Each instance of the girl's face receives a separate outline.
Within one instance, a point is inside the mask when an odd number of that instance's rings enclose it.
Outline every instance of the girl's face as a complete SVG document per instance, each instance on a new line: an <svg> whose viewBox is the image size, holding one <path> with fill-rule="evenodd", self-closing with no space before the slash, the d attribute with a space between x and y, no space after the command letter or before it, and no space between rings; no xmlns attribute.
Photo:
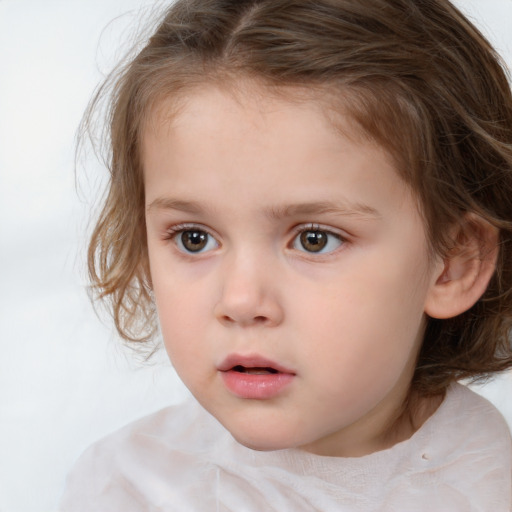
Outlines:
<svg viewBox="0 0 512 512"><path fill-rule="evenodd" d="M408 391L425 325L424 307L437 276L429 261L424 228L413 196L397 174L388 155L376 145L357 137L348 120L340 117L343 135L328 121L319 104L312 101L292 102L249 93L236 100L213 86L192 94L179 114L174 117L163 107L148 124L143 144L149 260L155 299L167 352L181 378L202 405L244 445L261 450L300 447L317 454L357 456L383 448L385 433L394 421Z"/></svg>

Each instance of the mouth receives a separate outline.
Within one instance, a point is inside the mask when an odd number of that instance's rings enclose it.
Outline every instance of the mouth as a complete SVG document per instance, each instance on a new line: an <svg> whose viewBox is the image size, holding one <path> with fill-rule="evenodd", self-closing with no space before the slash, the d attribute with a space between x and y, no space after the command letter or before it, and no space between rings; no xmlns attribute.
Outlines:
<svg viewBox="0 0 512 512"><path fill-rule="evenodd" d="M232 371L245 374L254 375L267 375L281 373L274 368L270 367L246 367L241 365L237 365L232 368Z"/></svg>
<svg viewBox="0 0 512 512"><path fill-rule="evenodd" d="M218 368L219 371L224 372L228 372L229 371L244 374L253 375L265 375L286 374L295 375L294 371L278 363L258 355L246 355L231 354L222 362Z"/></svg>
<svg viewBox="0 0 512 512"><path fill-rule="evenodd" d="M249 356L231 355L219 366L218 370L227 389L238 398L258 400L266 400L274 398L281 394L294 380L296 373L291 370L286 368L279 364L259 356Z"/></svg>

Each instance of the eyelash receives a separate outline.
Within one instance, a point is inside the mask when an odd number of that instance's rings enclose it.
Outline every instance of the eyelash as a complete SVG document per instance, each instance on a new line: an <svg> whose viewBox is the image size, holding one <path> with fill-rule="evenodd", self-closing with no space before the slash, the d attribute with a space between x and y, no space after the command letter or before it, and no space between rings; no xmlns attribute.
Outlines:
<svg viewBox="0 0 512 512"><path fill-rule="evenodd" d="M294 234L291 241L288 246L305 254L316 255L323 255L330 254L337 251L340 246L344 245L347 241L345 237L329 229L323 227L317 224L310 224L298 227L294 230ZM187 231L204 233L215 241L217 248L220 244L215 236L207 229L202 226L193 224L188 224L184 223L173 226L167 230L165 235L164 240L171 240L176 244L179 251L187 255L201 254L212 249L205 250L201 248L197 251L187 250L182 243L184 242L177 237ZM301 250L296 244L301 244L305 241L299 238L306 233L315 233L326 234L326 245L317 251L306 251L303 245ZM331 246L333 237L339 245L335 248L325 252L323 250L331 241ZM206 248L209 242L207 240Z"/></svg>
<svg viewBox="0 0 512 512"><path fill-rule="evenodd" d="M347 241L345 237L329 228L323 227L317 224L310 224L305 226L301 226L296 229L291 243L292 247L305 254L312 255L320 255L324 256L336 252L340 246L344 245ZM300 237L306 233L321 233L327 235L326 246L330 243L330 239L334 238L339 245L335 248L328 251L323 252L324 246L318 251L310 251L298 249L295 247L296 243L301 243Z"/></svg>
<svg viewBox="0 0 512 512"><path fill-rule="evenodd" d="M207 251L200 250L196 251L190 251L185 249L183 245L183 241L179 239L179 235L184 233L188 231L192 232L196 232L205 233L219 245L216 237L208 230L201 226L193 224L179 224L174 226L173 226L167 230L165 235L164 240L172 240L176 245L179 251L185 254L192 255L196 254L200 254ZM182 246L180 249L180 243Z"/></svg>

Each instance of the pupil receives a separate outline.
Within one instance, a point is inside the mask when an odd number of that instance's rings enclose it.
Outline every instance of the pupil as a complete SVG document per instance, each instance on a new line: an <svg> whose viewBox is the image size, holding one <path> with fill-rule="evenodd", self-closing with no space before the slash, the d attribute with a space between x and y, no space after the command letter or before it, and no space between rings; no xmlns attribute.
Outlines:
<svg viewBox="0 0 512 512"><path fill-rule="evenodd" d="M301 242L303 246L307 251L314 252L318 252L322 250L326 246L327 242L327 237L325 233L321 231L306 231L301 234Z"/></svg>
<svg viewBox="0 0 512 512"><path fill-rule="evenodd" d="M206 246L207 240L207 233L200 231L184 231L181 236L182 243L186 249L192 252L196 252L202 250Z"/></svg>

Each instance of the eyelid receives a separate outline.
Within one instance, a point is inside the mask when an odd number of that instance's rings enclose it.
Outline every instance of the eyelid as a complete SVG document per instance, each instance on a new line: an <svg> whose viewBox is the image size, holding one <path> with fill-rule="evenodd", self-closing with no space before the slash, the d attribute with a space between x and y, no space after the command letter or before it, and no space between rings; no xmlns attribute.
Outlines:
<svg viewBox="0 0 512 512"><path fill-rule="evenodd" d="M324 232L336 238L340 241L340 246L344 246L349 240L349 235L336 228L317 223L305 223L296 226L293 228L290 242L287 244L289 249L294 249L295 240L303 233L309 231L319 231ZM217 245L216 249L221 246L218 235L210 228L202 224L190 222L186 222L173 225L165 229L164 240L175 240L178 235L184 231L193 230L203 231L213 238ZM337 252L340 248L338 247L325 253L320 251L317 253L305 251L298 251L307 254L316 255L317 257L324 256L324 257ZM184 251L178 248L181 253L198 256L211 251L211 249L207 251L194 253L189 251Z"/></svg>
<svg viewBox="0 0 512 512"><path fill-rule="evenodd" d="M193 230L204 231L212 236L216 239L218 239L218 235L212 230L206 226L198 223L188 222L183 223L179 223L166 228L165 229L165 233L170 237L176 236L176 234L185 231L189 230Z"/></svg>
<svg viewBox="0 0 512 512"><path fill-rule="evenodd" d="M214 233L211 229L201 224L193 223L178 223L180 224L173 225L165 229L165 234L163 238L165 240L172 240L176 246L178 245L176 241L177 236L181 233L187 231L191 231L195 230L204 232L214 239L216 243L216 248L220 247L220 243L218 235ZM179 252L187 255L198 256L206 253L211 252L211 250L194 252L189 251L185 251L179 248L178 247Z"/></svg>
<svg viewBox="0 0 512 512"><path fill-rule="evenodd" d="M348 235L335 228L316 223L308 223L296 226L293 230L293 234L289 246L291 249L295 249L294 245L298 236L305 232L312 231L318 231L326 233L338 239L341 245L334 249L326 252L319 251L318 253L297 249L299 252L317 257L325 257L338 252L349 240Z"/></svg>
<svg viewBox="0 0 512 512"><path fill-rule="evenodd" d="M320 231L328 233L333 235L344 241L348 241L349 236L346 232L334 227L325 225L318 223L306 223L297 225L293 229L293 237L305 231Z"/></svg>

